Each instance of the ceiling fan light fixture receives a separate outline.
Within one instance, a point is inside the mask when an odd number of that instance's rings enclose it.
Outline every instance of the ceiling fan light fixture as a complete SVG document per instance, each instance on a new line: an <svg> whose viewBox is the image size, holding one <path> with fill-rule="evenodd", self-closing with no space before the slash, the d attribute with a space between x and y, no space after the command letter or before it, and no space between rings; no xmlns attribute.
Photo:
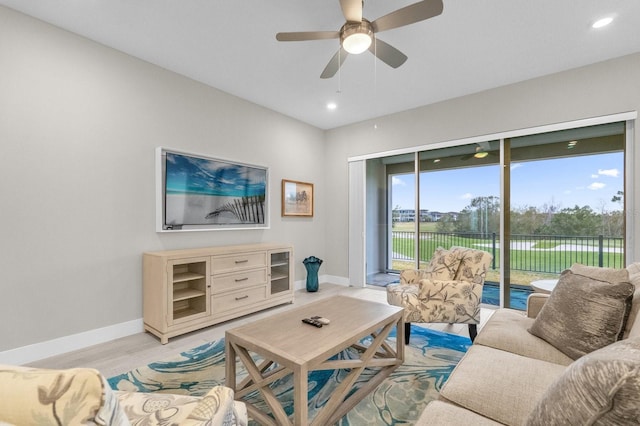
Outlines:
<svg viewBox="0 0 640 426"><path fill-rule="evenodd" d="M473 156L474 158L481 159L487 157L489 153L488 152L483 150L480 146L476 148L476 152Z"/></svg>
<svg viewBox="0 0 640 426"><path fill-rule="evenodd" d="M373 38L373 31L370 23L366 20L364 20L360 23L352 24L351 22L344 25L341 31L341 45L349 54L360 54L367 50L371 45Z"/></svg>
<svg viewBox="0 0 640 426"><path fill-rule="evenodd" d="M602 28L608 25L613 21L613 17L609 16L609 17L602 18L596 21L592 24L592 28L597 29Z"/></svg>

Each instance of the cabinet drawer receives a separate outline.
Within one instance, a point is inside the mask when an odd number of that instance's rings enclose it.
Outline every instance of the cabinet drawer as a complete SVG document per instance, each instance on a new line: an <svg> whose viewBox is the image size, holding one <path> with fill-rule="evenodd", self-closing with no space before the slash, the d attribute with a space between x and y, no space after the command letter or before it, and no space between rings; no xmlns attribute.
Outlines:
<svg viewBox="0 0 640 426"><path fill-rule="evenodd" d="M267 271L266 268L250 270L224 275L212 275L212 290L216 293L220 292L240 289L261 284L266 284L267 280Z"/></svg>
<svg viewBox="0 0 640 426"><path fill-rule="evenodd" d="M253 253L244 253L226 256L216 256L212 257L212 267L211 269L213 274L219 274L233 272L238 270L262 267L266 267L267 263L266 252L255 252Z"/></svg>
<svg viewBox="0 0 640 426"><path fill-rule="evenodd" d="M218 295L212 298L212 302L213 314L214 316L219 313L229 311L266 300L266 286L261 286L222 295Z"/></svg>

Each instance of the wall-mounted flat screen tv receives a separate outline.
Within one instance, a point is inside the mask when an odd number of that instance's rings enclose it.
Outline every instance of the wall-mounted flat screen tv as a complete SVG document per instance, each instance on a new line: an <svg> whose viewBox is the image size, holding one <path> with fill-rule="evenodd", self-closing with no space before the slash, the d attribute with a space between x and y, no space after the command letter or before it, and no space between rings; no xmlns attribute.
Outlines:
<svg viewBox="0 0 640 426"><path fill-rule="evenodd" d="M161 231L231 229L262 228L268 227L268 171L266 167L234 162L210 157L159 148L160 188L160 197Z"/></svg>

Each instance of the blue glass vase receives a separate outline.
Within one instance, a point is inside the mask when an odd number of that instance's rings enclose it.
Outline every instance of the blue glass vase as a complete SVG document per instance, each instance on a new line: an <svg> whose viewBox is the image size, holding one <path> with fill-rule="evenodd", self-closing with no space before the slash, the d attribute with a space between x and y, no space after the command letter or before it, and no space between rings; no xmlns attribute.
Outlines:
<svg viewBox="0 0 640 426"><path fill-rule="evenodd" d="M318 276L318 272L323 260L320 259L314 256L311 256L304 259L303 262L307 270L306 289L309 292L317 292L319 287Z"/></svg>

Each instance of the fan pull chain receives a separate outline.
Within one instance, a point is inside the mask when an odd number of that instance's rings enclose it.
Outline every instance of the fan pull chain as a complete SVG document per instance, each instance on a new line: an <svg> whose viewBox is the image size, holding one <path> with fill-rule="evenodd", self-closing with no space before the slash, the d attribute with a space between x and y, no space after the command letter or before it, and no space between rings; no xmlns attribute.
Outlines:
<svg viewBox="0 0 640 426"><path fill-rule="evenodd" d="M337 93L340 94L341 92L341 57L342 47L341 47L338 52L338 88Z"/></svg>
<svg viewBox="0 0 640 426"><path fill-rule="evenodd" d="M377 62L378 64L377 55L377 37L373 36L374 48L374 59L373 57L374 65L374 103L376 111L376 120L379 115L378 108L379 108L378 104L377 81ZM374 129L377 129L377 123L374 123Z"/></svg>

